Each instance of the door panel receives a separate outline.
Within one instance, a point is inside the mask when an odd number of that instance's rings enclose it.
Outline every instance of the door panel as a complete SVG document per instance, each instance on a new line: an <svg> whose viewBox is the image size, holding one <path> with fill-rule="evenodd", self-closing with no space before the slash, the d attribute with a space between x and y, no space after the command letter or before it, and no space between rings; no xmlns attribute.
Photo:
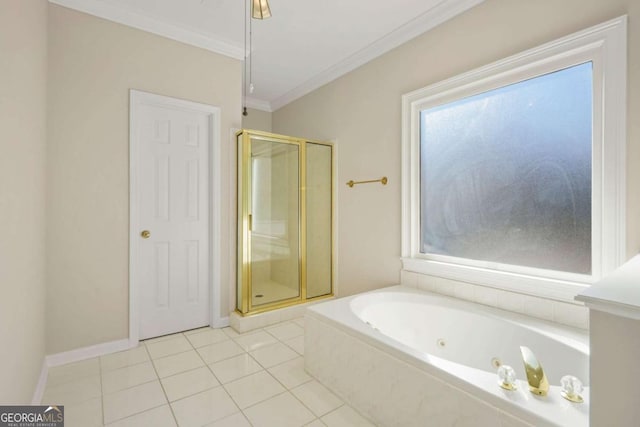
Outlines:
<svg viewBox="0 0 640 427"><path fill-rule="evenodd" d="M331 294L333 277L332 266L332 214L333 210L332 189L332 146L307 142L306 147L306 274L307 299Z"/></svg>
<svg viewBox="0 0 640 427"><path fill-rule="evenodd" d="M153 337L208 325L210 305L209 298L209 163L208 159L209 123L209 113L149 105L140 105L138 110L139 124L139 218L140 230L151 231L147 239L140 237L138 266L139 278L140 339Z"/></svg>
<svg viewBox="0 0 640 427"><path fill-rule="evenodd" d="M296 144L251 138L251 205L250 209L252 217L250 234L252 306L258 306L299 297L300 293L299 239L300 223L300 208L299 189L300 185L299 168L300 147Z"/></svg>

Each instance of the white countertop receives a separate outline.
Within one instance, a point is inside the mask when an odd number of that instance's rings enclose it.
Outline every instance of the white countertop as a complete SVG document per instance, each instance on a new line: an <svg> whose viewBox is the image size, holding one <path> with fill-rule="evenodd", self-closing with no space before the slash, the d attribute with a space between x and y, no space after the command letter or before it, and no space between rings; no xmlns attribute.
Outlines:
<svg viewBox="0 0 640 427"><path fill-rule="evenodd" d="M575 297L576 300L583 302L591 309L606 312L624 317L640 320L640 255L637 255L612 273L599 281Z"/></svg>

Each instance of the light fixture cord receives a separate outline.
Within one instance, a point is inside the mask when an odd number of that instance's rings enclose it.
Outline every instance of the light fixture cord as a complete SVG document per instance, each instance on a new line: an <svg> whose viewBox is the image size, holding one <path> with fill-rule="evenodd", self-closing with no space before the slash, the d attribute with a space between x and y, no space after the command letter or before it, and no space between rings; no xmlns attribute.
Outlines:
<svg viewBox="0 0 640 427"><path fill-rule="evenodd" d="M244 0L244 13L243 18L244 24L243 29L244 27L244 48L243 55L244 53L243 70L242 86L243 106L243 115L245 116L247 115L246 102L247 66L247 6L247 2L251 0Z"/></svg>
<svg viewBox="0 0 640 427"><path fill-rule="evenodd" d="M249 82L250 86L253 83L252 74L253 63L252 48L253 33L252 30L252 23L253 19L250 18L249 21L249 54L250 58L249 67Z"/></svg>

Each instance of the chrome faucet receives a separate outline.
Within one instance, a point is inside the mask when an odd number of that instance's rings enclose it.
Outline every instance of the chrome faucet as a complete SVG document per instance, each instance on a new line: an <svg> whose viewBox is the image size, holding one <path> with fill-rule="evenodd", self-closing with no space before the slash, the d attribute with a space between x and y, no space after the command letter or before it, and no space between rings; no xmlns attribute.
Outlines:
<svg viewBox="0 0 640 427"><path fill-rule="evenodd" d="M528 347L520 346L521 353L529 386L530 393L541 396L546 396L549 389L549 383L541 365L533 353Z"/></svg>

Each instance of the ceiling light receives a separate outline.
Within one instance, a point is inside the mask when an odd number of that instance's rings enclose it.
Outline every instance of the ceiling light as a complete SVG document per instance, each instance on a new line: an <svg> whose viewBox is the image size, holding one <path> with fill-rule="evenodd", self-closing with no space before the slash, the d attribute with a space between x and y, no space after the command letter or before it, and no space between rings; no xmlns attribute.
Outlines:
<svg viewBox="0 0 640 427"><path fill-rule="evenodd" d="M271 17L271 13L269 5L268 0L253 0L252 5L252 17L255 19L265 19Z"/></svg>

